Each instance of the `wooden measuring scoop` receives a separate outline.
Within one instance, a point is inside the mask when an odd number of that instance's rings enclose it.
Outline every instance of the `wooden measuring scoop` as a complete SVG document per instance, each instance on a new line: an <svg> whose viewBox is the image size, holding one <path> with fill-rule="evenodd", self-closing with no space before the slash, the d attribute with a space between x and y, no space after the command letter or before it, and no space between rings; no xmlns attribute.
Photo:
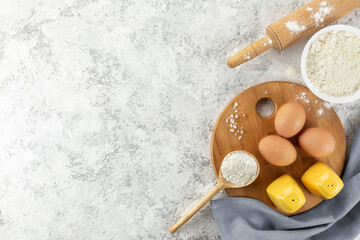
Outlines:
<svg viewBox="0 0 360 240"><path fill-rule="evenodd" d="M245 187L249 185L255 181L259 174L260 168L259 164L256 158L251 154L245 151L235 151L228 153L228 155L235 152L243 152L249 154L255 161L257 165L257 172L255 178L248 182L244 185L242 186L236 185L224 179L222 175L221 170L219 172L219 176L218 181L215 187L210 190L203 198L184 215L178 222L169 229L170 233L173 233L185 223L192 217L207 203L221 190L225 189L226 188L238 188Z"/></svg>

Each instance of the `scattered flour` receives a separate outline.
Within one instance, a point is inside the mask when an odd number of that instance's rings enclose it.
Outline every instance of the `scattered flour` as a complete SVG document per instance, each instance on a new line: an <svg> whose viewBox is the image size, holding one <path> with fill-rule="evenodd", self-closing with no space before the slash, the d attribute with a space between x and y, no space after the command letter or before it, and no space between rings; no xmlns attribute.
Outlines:
<svg viewBox="0 0 360 240"><path fill-rule="evenodd" d="M304 91L302 91L294 94L294 96L293 101L298 102L303 105L306 111L310 112L311 110L319 116L330 117L334 116L333 115L331 111L328 111L332 108L331 104L325 101L320 101L320 103L317 99L313 100L311 95ZM314 103L313 108L310 107L312 103Z"/></svg>
<svg viewBox="0 0 360 240"><path fill-rule="evenodd" d="M301 92L300 94L296 94L295 97L297 97L293 100L300 100L306 103L310 103L310 100L308 98L308 93L306 92Z"/></svg>
<svg viewBox="0 0 360 240"><path fill-rule="evenodd" d="M225 156L222 162L221 167L221 173L225 180L239 186L243 186L257 177L258 167L256 161L252 156L247 153L243 152L232 152Z"/></svg>
<svg viewBox="0 0 360 240"><path fill-rule="evenodd" d="M248 53L244 55L244 59L247 60L251 59L251 55L249 51Z"/></svg>
<svg viewBox="0 0 360 240"><path fill-rule="evenodd" d="M313 13L311 16L315 21L315 26L321 26L325 19L325 16L329 14L334 8L331 6L327 6L327 2L325 1L324 1L319 4L319 8L318 11L314 12ZM308 10L310 11L309 8Z"/></svg>
<svg viewBox="0 0 360 240"><path fill-rule="evenodd" d="M324 111L321 107L320 109L318 109L317 113L320 117L323 113Z"/></svg>
<svg viewBox="0 0 360 240"><path fill-rule="evenodd" d="M311 44L306 61L307 75L312 84L322 92L328 95L337 97L353 95L356 91L360 90L360 80L359 76L360 68L360 37L349 31L338 31L334 30L322 34Z"/></svg>
<svg viewBox="0 0 360 240"><path fill-rule="evenodd" d="M295 20L290 20L284 24L286 25L286 26L291 33L296 33L296 34L301 32L307 29L306 28L304 25L297 24L299 23Z"/></svg>
<svg viewBox="0 0 360 240"><path fill-rule="evenodd" d="M238 122L242 121L241 120L239 117L238 109L236 108L240 105L236 102L235 101L233 108L234 112L228 116L225 120L225 121L228 125L231 128L228 130L236 136L239 134L243 135L244 133L244 131L242 130L240 131L238 128ZM241 140L242 138L242 136L239 136L238 139ZM240 116L244 117L247 115L243 114ZM243 127L242 125L240 129L242 129L244 128Z"/></svg>
<svg viewBox="0 0 360 240"><path fill-rule="evenodd" d="M331 107L332 107L330 103L326 102L322 105L327 109L331 109Z"/></svg>
<svg viewBox="0 0 360 240"><path fill-rule="evenodd" d="M320 108L317 111L317 115L320 116L325 116L329 117L331 116L331 112L329 111L332 107L330 103L326 102L323 102L321 106L320 104ZM317 102L319 101L315 100L316 104L317 104Z"/></svg>

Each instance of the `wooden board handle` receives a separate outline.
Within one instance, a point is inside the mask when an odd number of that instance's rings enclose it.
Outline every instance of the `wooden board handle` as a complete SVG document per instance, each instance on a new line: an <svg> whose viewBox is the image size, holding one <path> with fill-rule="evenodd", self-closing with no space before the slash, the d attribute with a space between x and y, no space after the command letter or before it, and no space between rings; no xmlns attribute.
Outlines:
<svg viewBox="0 0 360 240"><path fill-rule="evenodd" d="M261 54L269 49L273 46L271 39L267 36L264 37L255 42L249 45L233 56L228 59L227 62L227 66L231 68L233 68L252 59Z"/></svg>
<svg viewBox="0 0 360 240"><path fill-rule="evenodd" d="M219 181L216 186L209 191L204 197L185 214L178 222L169 229L170 233L173 233L185 223L193 216L207 203L221 190L225 187L221 181Z"/></svg>

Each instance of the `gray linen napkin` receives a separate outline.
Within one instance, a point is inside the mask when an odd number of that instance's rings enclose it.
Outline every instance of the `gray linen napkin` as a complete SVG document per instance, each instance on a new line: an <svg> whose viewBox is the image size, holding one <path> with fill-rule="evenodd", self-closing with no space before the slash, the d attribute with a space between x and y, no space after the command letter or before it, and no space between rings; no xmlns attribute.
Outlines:
<svg viewBox="0 0 360 240"><path fill-rule="evenodd" d="M243 239L250 240L264 239L269 240L317 239L324 239L328 240L337 239L345 240L350 239L355 239L360 232L360 136L360 128L359 128L352 144L349 161L348 161L342 176L344 183L344 187L340 193L332 199L324 201L309 211L290 217L285 216L276 212L261 202L250 198L230 197L214 200L211 203L212 210L221 238L225 240Z"/></svg>

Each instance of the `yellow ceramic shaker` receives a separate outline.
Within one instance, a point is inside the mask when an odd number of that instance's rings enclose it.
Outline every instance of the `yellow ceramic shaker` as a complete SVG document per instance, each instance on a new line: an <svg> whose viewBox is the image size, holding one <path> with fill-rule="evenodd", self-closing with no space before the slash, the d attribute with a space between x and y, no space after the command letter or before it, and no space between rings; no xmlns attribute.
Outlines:
<svg viewBox="0 0 360 240"><path fill-rule="evenodd" d="M306 200L303 192L300 187L294 179L290 175L286 174L273 181L267 188L267 193L271 200L277 208L287 213L293 213L299 209L305 204Z"/></svg>
<svg viewBox="0 0 360 240"><path fill-rule="evenodd" d="M318 161L309 168L303 175L301 179L306 188L314 195L324 199L331 199L339 193L343 187L343 182L339 176L328 166L322 162Z"/></svg>

